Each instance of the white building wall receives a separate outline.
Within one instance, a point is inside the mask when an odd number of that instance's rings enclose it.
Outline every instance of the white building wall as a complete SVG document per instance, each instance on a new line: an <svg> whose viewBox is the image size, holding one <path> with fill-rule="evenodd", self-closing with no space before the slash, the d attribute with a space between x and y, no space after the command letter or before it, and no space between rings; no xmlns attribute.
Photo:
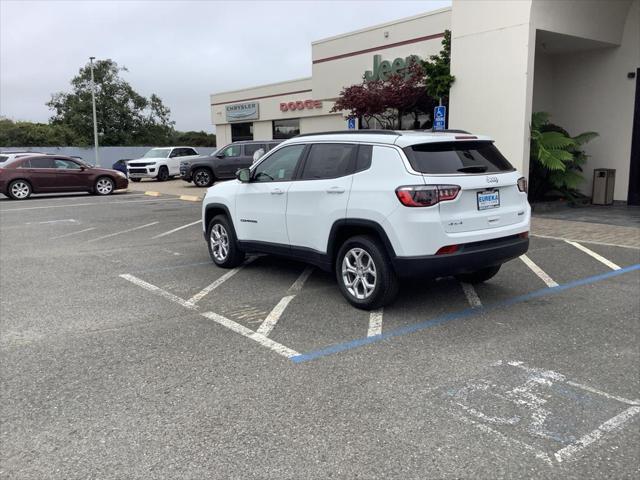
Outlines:
<svg viewBox="0 0 640 480"><path fill-rule="evenodd" d="M508 2L498 0L473 2L461 0L454 0L452 8L452 49L451 72L456 78L450 93L450 128L459 128L493 137L498 147L511 163L524 173L528 172L529 138L529 125L531 109L534 38L529 24L531 5L531 0Z"/></svg>
<svg viewBox="0 0 640 480"><path fill-rule="evenodd" d="M347 129L347 123L345 118L341 114L328 115L301 119L300 127L301 129L301 133L313 133L338 130L343 130Z"/></svg>
<svg viewBox="0 0 640 480"><path fill-rule="evenodd" d="M267 140L271 140L273 137L273 130L272 121L258 121L253 123L253 133L254 139Z"/></svg>
<svg viewBox="0 0 640 480"><path fill-rule="evenodd" d="M623 201L627 200L635 91L635 79L627 79L627 73L634 71L640 64L640 0L635 0L629 9L619 47L605 48L553 56L554 68L553 96L554 102L553 121L567 129L572 136L585 131L597 131L600 136L585 146L585 150L590 157L584 172L585 180L582 189L586 194L591 195L593 168L615 168L617 172L614 199Z"/></svg>
<svg viewBox="0 0 640 480"><path fill-rule="evenodd" d="M335 99L344 87L361 83L365 71L372 69L374 55L379 54L386 60L392 60L399 57L404 58L410 55L417 55L424 59L431 55L438 53L441 49L442 33L451 26L451 9L447 8L384 24L317 41L312 43L312 86L315 99ZM430 37L419 42L415 39ZM409 42L401 45L395 44Z"/></svg>

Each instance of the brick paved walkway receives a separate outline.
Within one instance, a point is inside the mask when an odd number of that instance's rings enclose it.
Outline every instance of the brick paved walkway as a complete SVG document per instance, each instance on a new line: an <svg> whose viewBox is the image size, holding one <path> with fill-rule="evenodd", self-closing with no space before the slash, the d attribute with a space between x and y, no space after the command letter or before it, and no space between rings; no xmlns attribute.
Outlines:
<svg viewBox="0 0 640 480"><path fill-rule="evenodd" d="M534 216L532 220L531 234L534 235L556 237L570 240L609 244L640 248L640 228L625 226L608 225L599 223L589 223L538 217Z"/></svg>

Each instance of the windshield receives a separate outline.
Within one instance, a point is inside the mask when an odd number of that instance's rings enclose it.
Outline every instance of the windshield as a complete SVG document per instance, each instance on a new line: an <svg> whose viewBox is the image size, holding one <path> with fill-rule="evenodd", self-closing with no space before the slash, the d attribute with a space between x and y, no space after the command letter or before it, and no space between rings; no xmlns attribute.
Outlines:
<svg viewBox="0 0 640 480"><path fill-rule="evenodd" d="M157 149L152 149L145 153L146 154L142 157L145 158L166 158L169 156L171 149L169 148L155 148Z"/></svg>
<svg viewBox="0 0 640 480"><path fill-rule="evenodd" d="M490 141L465 141L463 142L437 142L414 145L404 149L411 165L415 171L427 174L486 173L494 173L514 170L513 167Z"/></svg>

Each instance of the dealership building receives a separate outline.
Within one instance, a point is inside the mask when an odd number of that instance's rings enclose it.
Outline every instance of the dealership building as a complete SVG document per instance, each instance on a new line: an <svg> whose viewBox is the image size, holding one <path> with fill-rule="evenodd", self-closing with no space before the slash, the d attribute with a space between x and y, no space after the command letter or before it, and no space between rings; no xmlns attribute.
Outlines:
<svg viewBox="0 0 640 480"><path fill-rule="evenodd" d="M312 42L311 77L211 95L211 111L219 146L238 140L285 139L299 134L354 128L376 128L360 119L350 121L344 113L331 112L334 102L344 87L362 83L363 78L383 78L393 72L401 73L416 56L425 59L441 50L444 31L451 30L452 42L451 72L456 78L450 93L448 127L489 135L514 166L526 173L529 168L529 125L532 112L543 111L550 113L552 122L566 128L571 135L594 130L600 136L585 146L589 158L584 174L583 191L590 196L593 168L616 169L614 199L640 205L640 0L479 0L475 1L453 0L451 7ZM426 119L410 118L406 128L414 128Z"/></svg>

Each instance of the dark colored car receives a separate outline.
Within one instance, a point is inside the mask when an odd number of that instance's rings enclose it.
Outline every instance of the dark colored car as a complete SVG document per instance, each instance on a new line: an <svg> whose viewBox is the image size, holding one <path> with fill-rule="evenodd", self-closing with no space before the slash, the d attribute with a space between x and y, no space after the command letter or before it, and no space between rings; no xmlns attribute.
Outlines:
<svg viewBox="0 0 640 480"><path fill-rule="evenodd" d="M251 167L254 159L254 154L262 148L263 154L277 146L283 140L266 140L264 141L239 141L228 145L218 150L212 155L194 159L180 164L180 170L181 178L188 182L192 182L199 187L208 187L214 184L215 181L235 178L236 173L239 169Z"/></svg>
<svg viewBox="0 0 640 480"><path fill-rule="evenodd" d="M98 168L91 166L71 157L57 156L33 156L17 158L2 164L0 171L0 192L13 199L20 200L26 199L33 193L43 193L85 191L99 195L109 195L115 190L128 188L128 181L125 175L115 170Z"/></svg>
<svg viewBox="0 0 640 480"><path fill-rule="evenodd" d="M128 176L127 164L126 162L132 159L120 159L113 164L112 167L113 170L116 170L121 172Z"/></svg>

